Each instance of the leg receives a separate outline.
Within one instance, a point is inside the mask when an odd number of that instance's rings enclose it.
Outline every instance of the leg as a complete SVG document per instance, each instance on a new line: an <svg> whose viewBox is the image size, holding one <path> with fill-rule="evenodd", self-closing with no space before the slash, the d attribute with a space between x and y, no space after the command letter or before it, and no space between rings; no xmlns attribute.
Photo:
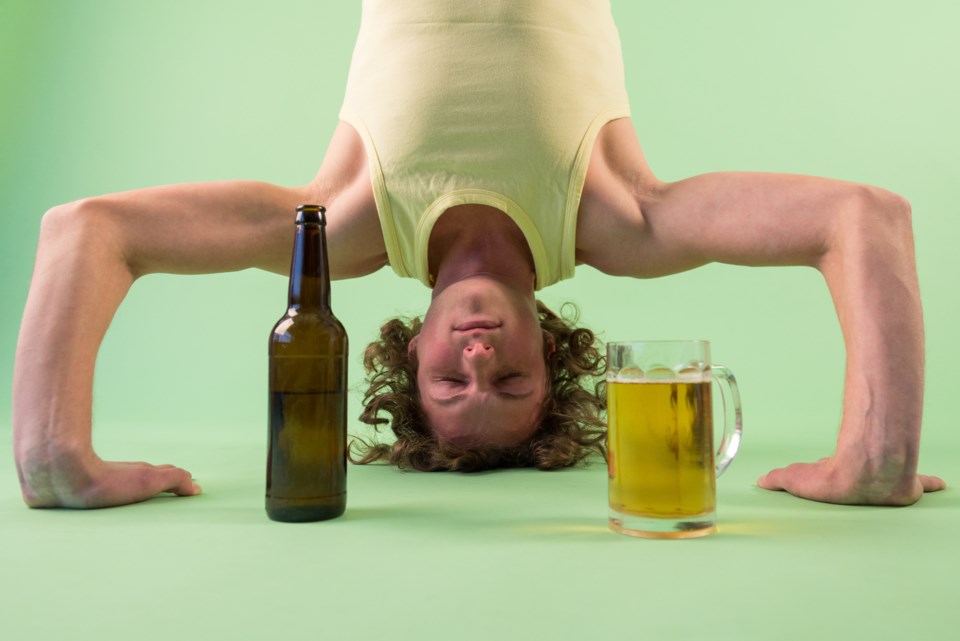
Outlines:
<svg viewBox="0 0 960 641"><path fill-rule="evenodd" d="M618 251L617 240L628 226L637 242L629 250L628 258L600 266L607 272L644 277L673 273L714 261L745 265L810 265L821 271L831 292L843 332L847 353L843 417L835 456L812 464L797 464L768 474L758 481L762 488L784 490L805 498L839 503L900 505L914 503L925 492L944 488L942 479L916 475L922 411L924 359L923 323L913 250L910 206L904 199L883 190L850 183L810 177L743 173L721 173L701 176L649 189L639 200L638 210L611 232L604 256L625 255L629 242Z"/></svg>

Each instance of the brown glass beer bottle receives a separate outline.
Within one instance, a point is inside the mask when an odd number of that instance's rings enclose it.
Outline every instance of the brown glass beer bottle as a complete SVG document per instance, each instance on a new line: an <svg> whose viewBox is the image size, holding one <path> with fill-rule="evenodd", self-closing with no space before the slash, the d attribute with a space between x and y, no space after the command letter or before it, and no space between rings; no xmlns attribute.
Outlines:
<svg viewBox="0 0 960 641"><path fill-rule="evenodd" d="M266 490L266 512L272 520L296 522L324 520L340 516L345 511L347 454L346 429L347 356L348 344L346 332L330 308L330 281L325 232L325 209L317 205L300 205L297 209L287 311L271 331L269 343L269 439Z"/></svg>

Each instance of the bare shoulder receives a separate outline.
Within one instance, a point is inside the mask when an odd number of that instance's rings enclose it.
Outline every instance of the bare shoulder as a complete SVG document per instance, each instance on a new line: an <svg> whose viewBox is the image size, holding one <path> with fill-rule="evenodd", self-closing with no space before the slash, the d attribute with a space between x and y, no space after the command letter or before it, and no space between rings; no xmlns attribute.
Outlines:
<svg viewBox="0 0 960 641"><path fill-rule="evenodd" d="M586 264L606 273L618 275L624 272L617 258L637 248L637 244L645 233L643 205L656 197L663 186L650 169L642 150L631 120L623 118L608 123L602 128L596 139L581 196L576 231L576 257L578 264Z"/></svg>
<svg viewBox="0 0 960 641"><path fill-rule="evenodd" d="M368 161L361 138L351 126L341 121L335 130L319 171L309 186L311 197L327 208L327 234L332 271L340 278L350 278L372 273L387 264L387 256L370 177Z"/></svg>

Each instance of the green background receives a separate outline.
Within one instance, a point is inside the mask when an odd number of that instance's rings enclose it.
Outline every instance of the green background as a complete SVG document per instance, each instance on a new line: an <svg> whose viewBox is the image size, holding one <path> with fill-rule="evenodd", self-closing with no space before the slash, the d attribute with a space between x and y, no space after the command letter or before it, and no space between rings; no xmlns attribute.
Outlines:
<svg viewBox="0 0 960 641"><path fill-rule="evenodd" d="M830 454L838 426L844 361L842 340L826 287L813 269L713 267L650 281L615 280L581 267L576 278L541 292L549 306L576 301L583 321L606 339L707 338L715 359L733 368L741 384L747 427L742 453L720 484L721 535L703 541L665 544L636 541L606 532L602 466L551 474L517 470L475 476L403 474L387 468L352 468L348 516L335 523L293 528L268 523L262 513L267 331L284 310L285 278L253 271L202 277L152 275L136 283L101 347L95 382L95 443L102 456L184 465L205 486L204 496L91 513L29 511L22 505L8 448L0 460L0 631L58 631L79 638L178 633L255 639L273 634L488 638L546 634L561 638L628 633L663 638L729 634L741 638L933 635L948 622L959 562L952 535L960 521L954 490L927 497L909 510L829 507L755 489L754 478L774 466ZM9 444L12 363L41 215L52 206L81 197L167 183L250 178L291 185L311 180L333 131L361 10L356 2L273 1L269 3L0 0L0 441ZM955 482L960 444L950 400L957 356L956 186L960 180L958 7L947 0L916 2L625 2L612 3L621 34L635 127L654 172L665 181L718 170L755 170L820 175L883 186L907 197L913 205L919 270L927 323L927 389L921 467ZM360 412L360 352L385 317L423 313L429 292L386 269L368 278L334 283L333 305L352 337L351 416Z"/></svg>

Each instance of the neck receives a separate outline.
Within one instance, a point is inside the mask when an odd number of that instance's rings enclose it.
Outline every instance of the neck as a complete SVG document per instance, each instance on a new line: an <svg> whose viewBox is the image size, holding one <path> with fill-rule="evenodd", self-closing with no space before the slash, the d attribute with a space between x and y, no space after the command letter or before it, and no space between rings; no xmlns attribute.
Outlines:
<svg viewBox="0 0 960 641"><path fill-rule="evenodd" d="M317 224L297 224L295 232L294 246L291 261L291 267L288 294L288 305L291 309L314 310L330 310L330 283L328 270L326 242L323 227Z"/></svg>
<svg viewBox="0 0 960 641"><path fill-rule="evenodd" d="M429 245L429 269L436 277L433 293L434 299L450 285L468 278L480 276L496 279L511 288L533 297L535 282L535 267L527 242L519 228L506 214L494 208L480 205L464 205L449 209L438 220L431 234Z"/></svg>

